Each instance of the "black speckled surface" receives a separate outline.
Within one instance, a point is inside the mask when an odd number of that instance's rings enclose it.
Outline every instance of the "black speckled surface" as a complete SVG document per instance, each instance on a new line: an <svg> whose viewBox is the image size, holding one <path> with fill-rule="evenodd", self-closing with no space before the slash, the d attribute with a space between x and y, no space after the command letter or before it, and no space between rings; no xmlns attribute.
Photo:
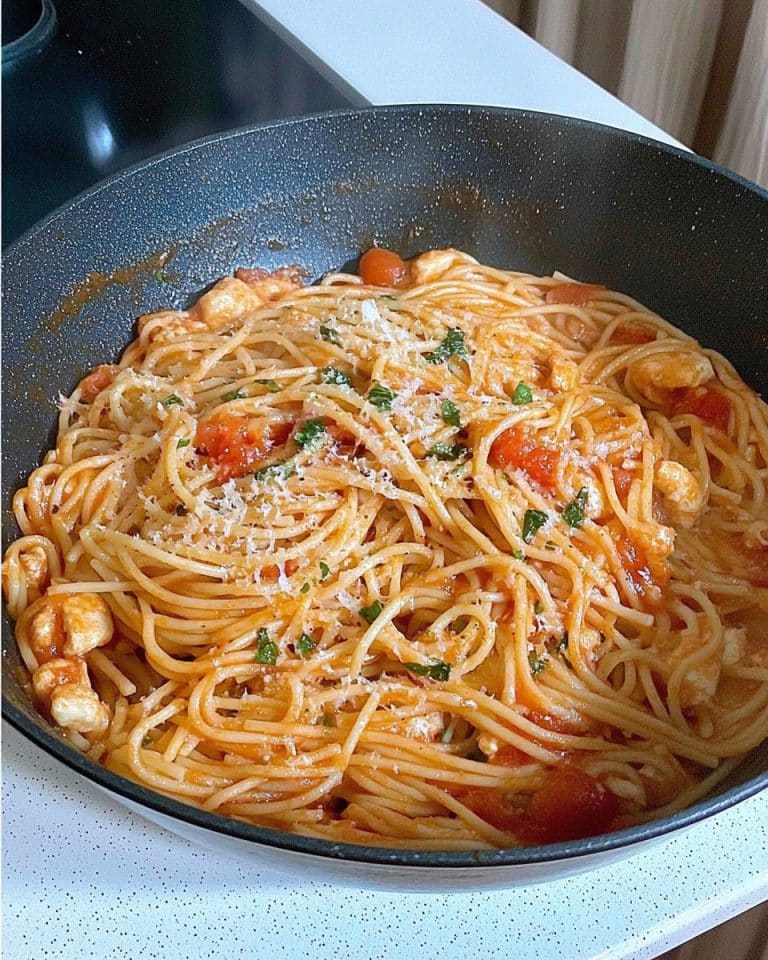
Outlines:
<svg viewBox="0 0 768 960"><path fill-rule="evenodd" d="M728 357L751 385L765 391L768 336L768 194L706 162L640 137L580 121L517 111L460 107L399 107L333 114L273 124L200 142L123 174L68 204L12 247L5 258L3 291L4 409L4 537L14 534L8 509L14 488L38 462L53 425L57 391L68 392L91 365L116 357L131 338L134 318L151 309L183 303L197 290L238 266L300 264L313 276L353 260L373 239L409 255L430 247L453 245L495 265L546 273L557 269L583 280L601 282L628 293ZM307 862L307 854L323 857L327 874L368 883L495 886L565 874L617 857L644 842L722 809L768 785L766 749L754 753L718 795L668 820L605 837L545 848L472 854L421 854L334 845L261 830L177 804L110 774L71 751L35 714L16 678L16 652L6 622L4 636L4 714L46 750L115 793L173 821L182 833L205 833L211 843L228 843ZM159 257L166 257L162 282L155 277Z"/></svg>

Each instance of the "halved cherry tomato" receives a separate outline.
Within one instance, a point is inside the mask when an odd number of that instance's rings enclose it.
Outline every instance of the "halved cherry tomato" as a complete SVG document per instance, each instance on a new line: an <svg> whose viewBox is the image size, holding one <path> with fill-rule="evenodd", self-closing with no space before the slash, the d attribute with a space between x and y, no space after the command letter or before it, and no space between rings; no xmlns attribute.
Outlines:
<svg viewBox="0 0 768 960"><path fill-rule="evenodd" d="M241 477L247 473L274 448L286 442L292 429L292 423L281 423L258 426L250 422L247 417L236 415L225 415L218 418L205 421L198 425L195 440L195 445L199 453L210 458L218 467L217 480L222 483L231 478Z"/></svg>
<svg viewBox="0 0 768 960"><path fill-rule="evenodd" d="M522 843L529 845L553 843L593 836L609 831L618 812L617 798L597 780L577 767L564 765L549 772L543 786L532 794L526 807L497 788L474 788L459 794L459 799L479 817L498 829L514 833Z"/></svg>
<svg viewBox="0 0 768 960"><path fill-rule="evenodd" d="M88 374L84 377L80 384L80 398L83 402L91 403L101 391L107 388L114 380L119 370L116 365L108 365L104 364L96 367Z"/></svg>
<svg viewBox="0 0 768 960"><path fill-rule="evenodd" d="M404 278L408 269L408 265L397 253L381 248L374 247L365 252L360 259L359 268L359 274L366 284L381 286L394 286Z"/></svg>
<svg viewBox="0 0 768 960"><path fill-rule="evenodd" d="M690 413L711 424L723 432L727 432L730 417L731 407L728 398L723 394L707 385L694 388L685 388L674 391L673 408L676 413Z"/></svg>
<svg viewBox="0 0 768 960"><path fill-rule="evenodd" d="M544 786L534 793L515 831L519 839L526 844L543 844L561 842L606 833L611 827L611 823L618 811L617 798L597 780L577 767L564 765L553 770Z"/></svg>
<svg viewBox="0 0 768 960"><path fill-rule="evenodd" d="M489 456L489 464L504 469L521 469L533 480L545 487L554 487L559 454L557 450L539 443L519 424L501 433L492 444Z"/></svg>
<svg viewBox="0 0 768 960"><path fill-rule="evenodd" d="M655 331L651 328L638 324L620 324L613 331L608 342L612 345L640 345L652 342L656 339Z"/></svg>
<svg viewBox="0 0 768 960"><path fill-rule="evenodd" d="M596 298L606 287L598 284L584 284L576 282L564 282L548 289L545 298L547 304L559 304L582 305Z"/></svg>

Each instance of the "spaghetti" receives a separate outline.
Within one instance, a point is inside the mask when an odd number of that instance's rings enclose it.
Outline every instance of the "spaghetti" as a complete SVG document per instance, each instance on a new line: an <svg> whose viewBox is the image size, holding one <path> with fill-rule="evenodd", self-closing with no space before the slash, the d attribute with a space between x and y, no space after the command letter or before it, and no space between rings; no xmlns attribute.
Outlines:
<svg viewBox="0 0 768 960"><path fill-rule="evenodd" d="M151 789L230 817L315 837L395 847L456 850L555 842L611 830L678 810L710 791L768 732L768 656L764 625L768 604L768 409L725 360L624 295L590 284L494 269L454 250L431 251L409 263L375 248L361 259L361 276L337 273L306 287L293 271L244 270L219 282L189 310L148 314L118 365L95 368L61 404L57 444L13 500L21 537L6 551L2 581L38 705L80 750Z"/></svg>

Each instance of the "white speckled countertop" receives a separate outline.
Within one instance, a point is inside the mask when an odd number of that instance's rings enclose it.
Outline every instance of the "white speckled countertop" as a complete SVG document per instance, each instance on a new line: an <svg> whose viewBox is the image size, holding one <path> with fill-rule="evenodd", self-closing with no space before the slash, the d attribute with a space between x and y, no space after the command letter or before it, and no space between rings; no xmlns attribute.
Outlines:
<svg viewBox="0 0 768 960"><path fill-rule="evenodd" d="M123 808L6 726L3 733L3 957L9 960L186 960L207 958L289 960L379 960L466 960L470 957L524 960L647 960L768 897L768 797L766 793L627 860L576 877L508 891L437 895L379 893L277 876L245 861L222 859L164 831Z"/></svg>
<svg viewBox="0 0 768 960"><path fill-rule="evenodd" d="M3 733L3 956L8 960L187 960L199 958L290 960L377 960L466 960L470 957L521 960L647 960L768 898L768 797L765 793L627 860L573 878L499 892L435 895L378 893L276 876L246 862L225 860L164 831L123 808L5 726ZM358 91L360 102L482 102L566 113L611 124L669 141L669 137L473 0L387 0L388 11L402 4L406 16L376 17L377 0L361 6L349 0L246 0L317 63L323 61L348 91ZM361 43L339 43L339 25L343 21L359 32ZM416 60L408 49L426 35L433 40ZM484 57L474 57L468 37L483 35ZM457 70L450 51L470 57L471 69ZM376 33L368 36L360 17L376 19ZM386 56L386 71L376 66L382 50Z"/></svg>

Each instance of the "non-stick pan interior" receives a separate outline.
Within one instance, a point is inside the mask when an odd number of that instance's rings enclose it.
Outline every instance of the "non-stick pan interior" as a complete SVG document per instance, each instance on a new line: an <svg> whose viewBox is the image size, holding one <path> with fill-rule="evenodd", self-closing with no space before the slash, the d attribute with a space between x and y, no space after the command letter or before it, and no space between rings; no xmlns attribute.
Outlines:
<svg viewBox="0 0 768 960"><path fill-rule="evenodd" d="M578 279L599 282L628 293L729 358L748 383L762 391L768 384L768 194L699 160L636 136L570 119L523 112L463 107L411 107L349 112L275 124L213 138L139 166L72 202L12 247L6 256L3 287L4 411L4 537L15 535L9 507L13 491L39 460L50 439L58 391L68 393L91 365L116 358L131 338L135 317L154 308L184 304L198 290L239 266L300 264L311 278L348 263L375 240L408 255L433 247L455 246L490 264L545 274L558 269ZM30 709L11 635L6 622L4 687L9 717L28 732L42 723ZM735 800L768 781L766 751L754 753L727 786Z"/></svg>

